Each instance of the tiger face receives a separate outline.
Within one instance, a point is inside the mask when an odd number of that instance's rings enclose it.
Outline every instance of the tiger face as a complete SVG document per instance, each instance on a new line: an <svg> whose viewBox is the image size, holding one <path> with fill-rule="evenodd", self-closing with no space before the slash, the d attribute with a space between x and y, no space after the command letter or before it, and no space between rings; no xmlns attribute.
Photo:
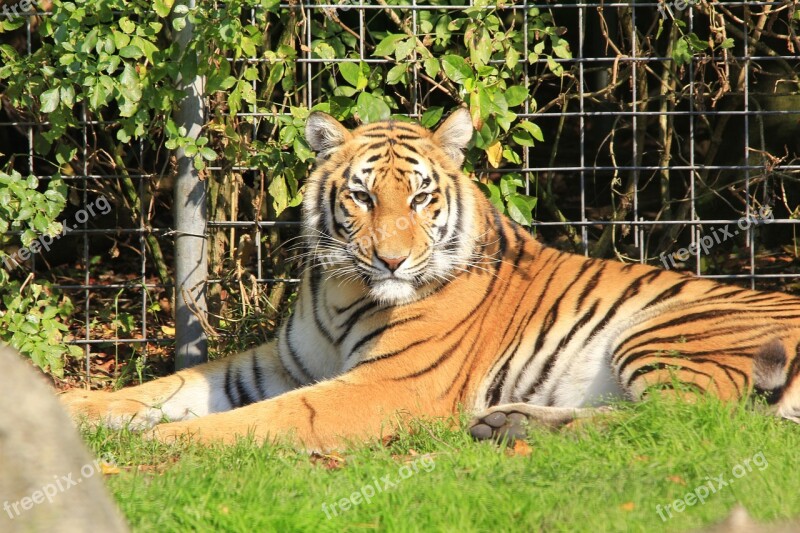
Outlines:
<svg viewBox="0 0 800 533"><path fill-rule="evenodd" d="M304 228L314 264L322 267L328 275L363 283L369 296L379 302L390 305L398 305L419 299L439 284L446 282L468 263L475 245L475 237L465 228L472 228L474 186L460 172L464 149L472 137L473 129L469 114L464 108L453 113L435 133L412 123L384 121L359 127L351 132L330 116L319 112L312 113L307 121L306 138L318 155L317 166L307 185L304 204Z"/></svg>

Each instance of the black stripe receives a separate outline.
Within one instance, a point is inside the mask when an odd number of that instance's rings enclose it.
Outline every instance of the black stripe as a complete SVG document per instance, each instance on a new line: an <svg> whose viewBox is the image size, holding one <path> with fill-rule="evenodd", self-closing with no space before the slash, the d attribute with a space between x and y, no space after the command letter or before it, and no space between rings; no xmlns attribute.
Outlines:
<svg viewBox="0 0 800 533"><path fill-rule="evenodd" d="M453 345L428 366L422 369L406 375L394 378L394 381L401 381L415 378L432 371L452 356L456 349L463 341L465 337L462 335ZM490 307L487 303L488 295L492 295L492 301L498 297L492 293L499 278L492 276L484 293L484 297L475 310L469 314L469 318L458 326L463 328L468 331L478 319L476 318L482 314L477 312L482 307ZM473 349L480 349L480 346L474 346ZM484 318L489 315L484 313ZM454 333L454 330L449 333Z"/></svg>
<svg viewBox="0 0 800 533"><path fill-rule="evenodd" d="M352 348L346 359L349 359L354 354L366 343L388 330L396 326L404 324L418 319L422 317L422 315L415 315L413 316L404 318L381 326L361 338Z"/></svg>
<svg viewBox="0 0 800 533"><path fill-rule="evenodd" d="M501 216L499 212L494 206L491 206L491 211L494 219L496 232L498 237L498 255L501 257L505 256L508 246L508 237L506 234ZM518 257L521 257L522 253L518 253ZM515 266L517 266L517 262L515 260Z"/></svg>
<svg viewBox="0 0 800 533"><path fill-rule="evenodd" d="M344 323L340 327L341 331L335 342L338 347L341 343L351 331L357 322L368 312L374 310L378 307L377 303L371 300L366 300L366 302L361 308L357 308ZM363 300L358 301L363 303Z"/></svg>
<svg viewBox="0 0 800 533"><path fill-rule="evenodd" d="M464 215L462 195L457 183L454 185L455 193L456 217L456 221L453 235L465 235L464 226ZM449 242L445 247L453 252L458 247L459 241L455 239Z"/></svg>
<svg viewBox="0 0 800 533"><path fill-rule="evenodd" d="M630 377L626 382L626 387L630 388L634 380L647 374L659 370L670 370L674 369L675 371L684 370L699 375L707 377L713 382L716 381L710 374L676 363L650 362L633 371ZM679 380L680 385L698 389L704 392L707 390L694 383ZM671 382L660 382L659 385L670 385Z"/></svg>
<svg viewBox="0 0 800 533"><path fill-rule="evenodd" d="M594 316L597 311L599 301L595 301L591 308L575 323L566 336L562 338L557 346L546 360L536 380L529 386L524 395L528 396L534 393L550 376L551 371L557 360L562 355L562 350L582 327L583 328ZM532 364L533 360L530 360L525 366L515 384L515 389L528 367ZM541 340L544 335L542 335L537 341ZM539 352L536 349L534 353Z"/></svg>
<svg viewBox="0 0 800 533"><path fill-rule="evenodd" d="M234 393L234 387L233 383L232 368L233 366L231 362L226 368L224 390L229 402L234 409L239 406L239 401L238 397Z"/></svg>
<svg viewBox="0 0 800 533"><path fill-rule="evenodd" d="M710 350L693 351L685 353L675 350L653 349L651 348L630 353L623 358L617 359L617 362L622 361L617 370L618 375L622 375L629 365L645 357L674 357L679 360L693 361L696 356L717 356L752 358L752 351L763 345L761 344L750 346L738 346L722 349L721 348ZM669 352L678 352L677 356L670 355Z"/></svg>
<svg viewBox="0 0 800 533"><path fill-rule="evenodd" d="M264 389L263 382L263 373L258 363L258 356L256 352L254 352L252 358L252 368L254 379L255 386L259 395L259 399L265 399L267 396L266 390Z"/></svg>
<svg viewBox="0 0 800 533"><path fill-rule="evenodd" d="M319 316L319 306L324 305L324 302L317 302L321 299L320 274L318 269L313 269L309 277L311 298L312 315L317 328L329 343L336 344L332 334L322 322Z"/></svg>
<svg viewBox="0 0 800 533"><path fill-rule="evenodd" d="M349 234L346 227L342 223L337 220L336 215L337 191L336 187L332 185L330 190L329 197L329 205L331 220L333 223L334 229L342 238L347 239L349 238Z"/></svg>
<svg viewBox="0 0 800 533"><path fill-rule="evenodd" d="M689 282L689 280L685 280L675 284L663 291L644 306L643 309L647 309L652 306L656 304L674 297L678 295Z"/></svg>
<svg viewBox="0 0 800 533"><path fill-rule="evenodd" d="M705 329L701 332L695 333L683 333L666 337L654 337L642 340L641 342L626 348L628 352L649 344L684 343L695 342L742 332L742 325L738 326L728 326L721 328ZM750 348L758 348L760 344L743 344L746 343L751 343L755 341L762 342L770 340L774 337L776 332L771 328L765 331L759 330L754 335L737 339L739 349Z"/></svg>
<svg viewBox="0 0 800 533"><path fill-rule="evenodd" d="M565 284L565 288L555 299L555 305L549 309L545 317L534 347L534 353L537 353L542 347L549 332L558 319L558 309L566 294L571 290L573 286L587 270L589 267L589 263L584 263L570 282ZM540 295L534 307L538 309L550 289L553 278L559 271L559 267L562 263L567 261L570 256L564 255L559 263L555 265L547 281L544 285L544 289Z"/></svg>
<svg viewBox="0 0 800 533"><path fill-rule="evenodd" d="M369 363L372 363L391 358L401 354L419 345L433 340L436 337L432 336L427 338L418 340L403 347L397 350L378 355L370 358L359 361L353 368Z"/></svg>
<svg viewBox="0 0 800 533"><path fill-rule="evenodd" d="M240 407L254 403L258 401L258 398L253 397L253 395L248 391L243 382L241 372L237 372L235 383L236 387L241 403Z"/></svg>
<svg viewBox="0 0 800 533"><path fill-rule="evenodd" d="M496 374L490 386L487 391L486 396L487 403L489 407L499 404L503 387L508 374L508 366L512 358L510 357L501 368L500 371ZM514 351L516 353L516 347Z"/></svg>
<svg viewBox="0 0 800 533"><path fill-rule="evenodd" d="M316 415L316 411L309 403L305 397L301 398L303 404L309 411L309 424L313 427L315 421Z"/></svg>
<svg viewBox="0 0 800 533"><path fill-rule="evenodd" d="M304 375L301 382L307 382L312 381L313 374L302 362L299 356L292 345L292 336L294 322L298 314L293 314L289 320L286 331L286 343L290 357L296 366Z"/></svg>
<svg viewBox="0 0 800 533"><path fill-rule="evenodd" d="M594 291L598 284L609 263L602 263L598 271L587 281L580 294L575 306L576 310L580 310L588 296Z"/></svg>
<svg viewBox="0 0 800 533"><path fill-rule="evenodd" d="M510 366L512 362L516 357L519 346L523 335L535 315L537 310L535 306L525 311L528 312L526 319L520 321L511 337L512 340L506 349L509 353L495 377L491 386L487 391L486 398L488 405L496 405L500 400ZM558 254L554 254L544 262L543 268L538 269L533 278L528 285L523 294L519 297L512 316L519 316L521 304L527 299L528 291L537 286L536 280L541 274L550 262L558 258ZM523 247L519 248L515 260L519 258L523 252ZM508 351L512 346L514 346L514 350ZM536 357L534 352L530 357ZM501 374L502 378L498 378Z"/></svg>
<svg viewBox="0 0 800 533"><path fill-rule="evenodd" d="M653 332L666 329L673 326L682 325L691 322L709 319L723 318L728 316L742 314L742 310L723 310L715 309L715 310L695 312L686 314L668 321L664 323L660 323L637 332L627 337L624 342L617 346L617 356L625 353L619 351L625 346L635 340L643 336Z"/></svg>

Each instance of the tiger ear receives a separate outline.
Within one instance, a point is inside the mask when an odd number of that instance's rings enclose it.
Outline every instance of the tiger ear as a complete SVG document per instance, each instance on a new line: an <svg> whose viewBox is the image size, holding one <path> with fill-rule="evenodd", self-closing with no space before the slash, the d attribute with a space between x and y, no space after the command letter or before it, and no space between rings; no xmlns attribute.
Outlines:
<svg viewBox="0 0 800 533"><path fill-rule="evenodd" d="M341 145L347 141L352 137L350 132L340 123L333 117L323 112L316 111L311 113L308 118L306 123L305 132L306 139L312 149L317 153L317 158L324 159L331 155Z"/></svg>
<svg viewBox="0 0 800 533"><path fill-rule="evenodd" d="M435 132L433 138L451 159L452 159L460 166L463 162L464 158L463 151L471 140L474 132L472 120L469 111L465 108L459 108L451 114Z"/></svg>

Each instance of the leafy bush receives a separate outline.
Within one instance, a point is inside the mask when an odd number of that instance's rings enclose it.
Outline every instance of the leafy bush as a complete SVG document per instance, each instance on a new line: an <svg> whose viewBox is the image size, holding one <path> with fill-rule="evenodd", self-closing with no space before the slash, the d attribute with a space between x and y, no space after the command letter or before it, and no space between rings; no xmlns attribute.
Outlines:
<svg viewBox="0 0 800 533"><path fill-rule="evenodd" d="M42 280L32 281L32 274L25 281L11 280L7 271L0 267L0 297L4 305L0 309L0 339L31 358L36 365L58 376L62 376L65 354L81 355L81 350L76 346L65 346L62 334L69 329L64 323L72 316L73 306L69 298L54 293L47 282ZM44 193L36 191L40 182L33 176L23 178L18 172L0 173L0 259L6 268L15 269L22 258L19 250L34 250L39 235L54 237L62 231L61 224L55 220L66 204L66 187L63 180L51 179ZM13 255L2 251L13 244L22 246ZM20 232L18 243L14 243L9 231Z"/></svg>

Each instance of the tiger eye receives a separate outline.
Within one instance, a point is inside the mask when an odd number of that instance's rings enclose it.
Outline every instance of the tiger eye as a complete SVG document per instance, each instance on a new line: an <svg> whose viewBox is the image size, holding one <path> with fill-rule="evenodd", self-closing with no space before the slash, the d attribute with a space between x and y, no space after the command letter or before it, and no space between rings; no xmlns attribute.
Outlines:
<svg viewBox="0 0 800 533"><path fill-rule="evenodd" d="M371 198L370 194L364 191L355 191L352 193L352 197L358 201L367 204L371 202Z"/></svg>
<svg viewBox="0 0 800 533"><path fill-rule="evenodd" d="M420 205L426 202L429 197L430 197L430 193L424 192L420 193L419 193L413 197L412 201L414 205Z"/></svg>

